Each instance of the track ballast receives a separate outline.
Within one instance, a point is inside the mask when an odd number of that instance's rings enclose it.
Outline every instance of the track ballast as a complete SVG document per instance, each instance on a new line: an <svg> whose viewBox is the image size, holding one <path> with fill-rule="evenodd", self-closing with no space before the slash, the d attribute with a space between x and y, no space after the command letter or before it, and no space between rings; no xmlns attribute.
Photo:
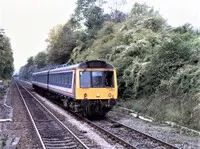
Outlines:
<svg viewBox="0 0 200 149"><path fill-rule="evenodd" d="M105 135L110 138L117 143L118 143L125 147L125 148L138 149L142 148L143 149L153 148L166 149L177 149L177 147L167 143L163 141L146 134L129 127L111 119L105 118L106 119L93 120L89 120L74 112L70 110L67 110L75 116L81 121L83 121L87 123L98 131L99 131ZM50 98L51 100L60 106L65 109L63 106L54 100Z"/></svg>
<svg viewBox="0 0 200 149"><path fill-rule="evenodd" d="M88 147L71 131L58 119L45 107L29 92L24 88L16 83L19 93L26 107L32 122L34 126L39 138L43 148L54 149L58 148L61 149L73 149L77 148L84 149L88 149Z"/></svg>

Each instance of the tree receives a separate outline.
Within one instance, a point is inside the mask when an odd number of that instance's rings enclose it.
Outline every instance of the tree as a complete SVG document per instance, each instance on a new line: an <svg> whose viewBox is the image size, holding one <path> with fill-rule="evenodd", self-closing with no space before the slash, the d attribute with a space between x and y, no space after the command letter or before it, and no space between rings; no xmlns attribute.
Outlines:
<svg viewBox="0 0 200 149"><path fill-rule="evenodd" d="M13 55L11 47L9 38L8 37L4 35L4 30L0 29L0 78L7 79L11 78L12 74L14 70L13 63L14 59L13 61Z"/></svg>
<svg viewBox="0 0 200 149"><path fill-rule="evenodd" d="M112 14L109 14L110 18L110 21L117 23L120 22L124 22L127 18L128 15L124 13L123 12L118 10L115 10L110 13Z"/></svg>
<svg viewBox="0 0 200 149"><path fill-rule="evenodd" d="M182 34L187 33L195 33L194 29L193 31L193 26L191 24L187 23L183 25L175 28L173 30L174 32Z"/></svg>
<svg viewBox="0 0 200 149"><path fill-rule="evenodd" d="M67 62L70 57L70 55L72 51L76 45L76 42L73 28L71 27L70 23L66 23L63 27L61 32L59 32L57 39L56 38L55 43L52 44L50 43L47 50L48 54L48 62L52 64L62 64Z"/></svg>
<svg viewBox="0 0 200 149"><path fill-rule="evenodd" d="M59 36L62 31L63 27L63 25L59 25L61 24L58 25L53 27L50 31L48 35L48 37L45 41L47 42L49 46L54 46L52 45L56 44L57 41Z"/></svg>
<svg viewBox="0 0 200 149"><path fill-rule="evenodd" d="M121 7L127 4L127 1L125 0L110 0L105 2L107 7L110 9L110 13L108 14L106 14L106 15L108 19L105 20L107 21L111 21L117 23L117 22L121 22L125 21L128 15L122 11Z"/></svg>
<svg viewBox="0 0 200 149"><path fill-rule="evenodd" d="M159 46L157 52L153 54L152 58L151 63L147 69L146 70L140 88L146 92L142 92L142 94L152 94L158 87L161 83L162 80L169 80L172 76L176 74L176 72L187 64L190 63L190 59L192 55L192 53L189 42L184 40L184 39L185 38L178 34L174 34L176 35L172 35L168 38L165 38L161 46Z"/></svg>
<svg viewBox="0 0 200 149"><path fill-rule="evenodd" d="M26 66L29 67L33 65L34 65L34 58L32 56L28 58Z"/></svg>
<svg viewBox="0 0 200 149"><path fill-rule="evenodd" d="M103 3L102 1L92 0L77 0L77 6L75 10L75 12L70 21L71 21L74 26L81 26L81 24L84 24L86 27L87 28L86 31L89 35L90 38L95 38L96 35L98 30L101 28L104 21L106 17L105 17L103 12L104 12L102 8L100 7L101 3Z"/></svg>
<svg viewBox="0 0 200 149"><path fill-rule="evenodd" d="M34 62L34 58L33 57L29 57L27 60L27 61L26 65L22 66L20 69L19 73L19 77L22 79L29 80L30 82L32 74L36 69Z"/></svg>
<svg viewBox="0 0 200 149"><path fill-rule="evenodd" d="M35 56L34 61L34 62L37 68L42 68L46 66L47 64L47 54L44 52L40 52Z"/></svg>
<svg viewBox="0 0 200 149"><path fill-rule="evenodd" d="M130 26L133 26L139 28L146 28L151 30L155 32L159 31L163 29L165 28L163 27L167 27L166 22L160 14L151 7L147 6L149 5L143 4L135 3L132 9L130 14L129 15L128 21Z"/></svg>
<svg viewBox="0 0 200 149"><path fill-rule="evenodd" d="M87 29L88 34L92 37L90 38L95 38L95 37L97 33L101 28L103 24L104 20L103 10L99 7L97 6L93 6L95 7L92 7L89 9L88 10L86 14L87 14L87 17L84 19L86 19L85 23L84 23L88 30Z"/></svg>
<svg viewBox="0 0 200 149"><path fill-rule="evenodd" d="M81 21L86 17L87 17L87 12L91 7L95 6L95 2L98 0L77 0L77 6L75 10L74 19L75 17L76 21L80 22Z"/></svg>
<svg viewBox="0 0 200 149"><path fill-rule="evenodd" d="M130 16L130 17L139 16L143 16L150 15L155 13L153 8L148 6L149 5L143 4L135 3L131 11Z"/></svg>

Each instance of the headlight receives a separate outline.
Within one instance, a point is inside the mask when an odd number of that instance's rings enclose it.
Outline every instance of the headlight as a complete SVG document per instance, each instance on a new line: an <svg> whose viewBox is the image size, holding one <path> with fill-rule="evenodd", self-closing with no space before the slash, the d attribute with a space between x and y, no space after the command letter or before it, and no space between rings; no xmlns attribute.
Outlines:
<svg viewBox="0 0 200 149"><path fill-rule="evenodd" d="M85 98L87 98L87 94L85 92L84 97Z"/></svg>

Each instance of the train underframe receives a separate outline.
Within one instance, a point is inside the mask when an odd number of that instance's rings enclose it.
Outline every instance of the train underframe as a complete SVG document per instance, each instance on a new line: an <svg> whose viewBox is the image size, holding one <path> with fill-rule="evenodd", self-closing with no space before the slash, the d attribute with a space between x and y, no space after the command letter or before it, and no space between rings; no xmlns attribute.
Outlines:
<svg viewBox="0 0 200 149"><path fill-rule="evenodd" d="M114 99L110 99L104 100L106 99L100 100L102 99L94 100L90 100L86 98L81 100L77 100L67 96L65 96L61 94L54 92L46 90L37 86L33 85L33 88L38 92L43 94L44 95L50 96L57 100L61 101L63 105L66 109L69 109L75 112L82 114L82 116L87 117L104 117L112 108L116 103L116 100Z"/></svg>
<svg viewBox="0 0 200 149"><path fill-rule="evenodd" d="M69 99L62 99L63 103L63 105L67 108L69 108L76 112L81 113L83 116L88 117L104 117L112 108L115 104L115 99L103 100L91 100L85 99L81 100Z"/></svg>

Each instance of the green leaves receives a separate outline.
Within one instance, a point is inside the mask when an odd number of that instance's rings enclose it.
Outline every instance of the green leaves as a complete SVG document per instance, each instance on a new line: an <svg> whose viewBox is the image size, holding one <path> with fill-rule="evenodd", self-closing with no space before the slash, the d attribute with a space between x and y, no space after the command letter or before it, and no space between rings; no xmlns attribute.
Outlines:
<svg viewBox="0 0 200 149"><path fill-rule="evenodd" d="M14 70L13 63L13 55L10 43L9 38L6 36L1 32L0 33L0 61L0 79L10 79Z"/></svg>
<svg viewBox="0 0 200 149"><path fill-rule="evenodd" d="M157 69L158 72L161 73L161 77L164 79L167 79L173 75L176 71L177 70L186 64L189 60L192 54L191 49L189 44L182 39L180 35L172 35L170 38L166 39L164 39L162 44L160 48L158 49L157 53L154 54L152 61L152 67L155 71Z"/></svg>
<svg viewBox="0 0 200 149"><path fill-rule="evenodd" d="M33 57L29 57L27 60L27 64L21 67L19 73L19 77L22 79L29 80L30 82L32 74L36 69L36 66L34 60L34 58Z"/></svg>
<svg viewBox="0 0 200 149"><path fill-rule="evenodd" d="M141 4L135 3L127 19L126 15L117 10L112 12L111 14L105 14L102 6L95 0L77 0L77 6L74 13L69 21L64 26L59 25L51 30L47 42L48 42L48 46L46 54L43 52L39 53L34 59L34 64L29 66L28 67L29 61L26 66L22 68L22 73L25 69L24 77L29 76L25 73L31 72L36 67L41 68L50 63L53 64L72 63L85 60L100 59L110 61L117 69L118 81L120 96L122 97L135 98L152 95L156 92L170 92L176 88L178 88L177 93L192 93L194 88L190 82L194 80L198 82L199 78L195 76L198 68L191 68L196 70L192 72L186 71L188 65L195 66L199 60L200 39L198 31L194 31L193 27L189 23L179 27L173 28L167 24L165 19L155 10L145 4ZM184 81L184 74L187 76ZM196 78L190 77L193 74ZM188 83L190 86L186 87Z"/></svg>
<svg viewBox="0 0 200 149"><path fill-rule="evenodd" d="M139 16L152 15L154 12L153 8L148 6L149 5L143 4L135 3L131 11L130 16L131 17Z"/></svg>
<svg viewBox="0 0 200 149"><path fill-rule="evenodd" d="M48 63L55 64L61 64L66 63L69 59L72 51L75 47L76 45L75 34L72 27L68 23L64 25L61 31L57 34L57 39L56 37L54 44L50 43L47 50L48 52Z"/></svg>
<svg viewBox="0 0 200 149"><path fill-rule="evenodd" d="M183 39L181 35L177 34L173 34L168 38L164 38L163 41L156 51L152 56L150 65L149 66L146 70L144 74L144 79L142 80L143 84L142 88L144 89L146 95L147 94L151 94L158 90L163 81L164 80L168 80L176 74L177 70L178 70L183 67L187 64L190 63L190 60L192 53L189 42L187 42ZM145 90L150 87L151 89Z"/></svg>
<svg viewBox="0 0 200 149"><path fill-rule="evenodd" d="M170 78L168 86L167 86L171 93L172 94L186 94L190 93L191 94L195 94L199 92L200 92L200 70L198 66L188 65L186 65L186 66L180 69L176 74L176 75L171 78Z"/></svg>
<svg viewBox="0 0 200 149"><path fill-rule="evenodd" d="M34 60L36 67L40 69L41 68L45 67L47 64L47 54L44 52L40 52L35 56Z"/></svg>

